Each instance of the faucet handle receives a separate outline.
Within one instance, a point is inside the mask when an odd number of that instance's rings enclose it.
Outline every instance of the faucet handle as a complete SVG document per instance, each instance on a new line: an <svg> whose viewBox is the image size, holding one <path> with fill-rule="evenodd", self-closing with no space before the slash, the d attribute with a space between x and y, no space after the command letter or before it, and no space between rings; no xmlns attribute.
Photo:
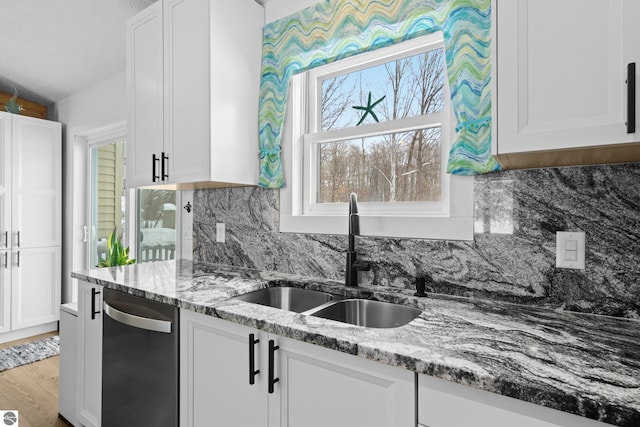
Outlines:
<svg viewBox="0 0 640 427"><path fill-rule="evenodd" d="M413 296L423 297L428 295L425 292L426 283L425 282L425 278L423 277L421 278L417 278L415 282L416 288L416 292Z"/></svg>
<svg viewBox="0 0 640 427"><path fill-rule="evenodd" d="M370 271L371 269L371 263L366 261L357 261L352 265L359 271Z"/></svg>

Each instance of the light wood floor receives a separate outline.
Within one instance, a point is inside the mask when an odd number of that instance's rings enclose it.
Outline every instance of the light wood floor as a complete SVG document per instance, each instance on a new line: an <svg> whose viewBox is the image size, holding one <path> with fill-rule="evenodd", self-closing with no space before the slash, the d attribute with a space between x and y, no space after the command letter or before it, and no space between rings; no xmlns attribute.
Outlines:
<svg viewBox="0 0 640 427"><path fill-rule="evenodd" d="M59 355L41 361L0 372L0 410L19 410L19 427L64 427L68 425L58 418L58 397ZM57 332L41 335L0 345L0 349L30 341L43 337L57 335Z"/></svg>

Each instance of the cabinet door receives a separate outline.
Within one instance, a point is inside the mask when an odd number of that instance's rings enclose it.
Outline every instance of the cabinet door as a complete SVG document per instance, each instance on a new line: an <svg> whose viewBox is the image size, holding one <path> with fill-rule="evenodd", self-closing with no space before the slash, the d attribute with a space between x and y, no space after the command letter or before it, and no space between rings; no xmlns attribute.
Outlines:
<svg viewBox="0 0 640 427"><path fill-rule="evenodd" d="M11 323L10 325L11 317L11 251L5 250L0 250L0 333L11 331Z"/></svg>
<svg viewBox="0 0 640 427"><path fill-rule="evenodd" d="M180 426L187 427L267 426L267 398L266 381L267 369L265 358L260 356L267 344L266 334L229 322L182 309L180 323ZM249 364L250 334L260 341L254 345L255 355L255 369L260 371L255 377L255 383L251 386Z"/></svg>
<svg viewBox="0 0 640 427"><path fill-rule="evenodd" d="M12 119L12 157L13 161L12 178L12 216L13 246L23 248L60 246L62 242L61 232L62 222L61 214L62 200L62 172L61 127L60 123L15 115Z"/></svg>
<svg viewBox="0 0 640 427"><path fill-rule="evenodd" d="M269 405L270 426L295 427L357 426L380 427L415 427L415 386L414 373L350 355L289 339L270 336L280 348L276 352L277 368L275 373L279 379L275 386L275 392L270 395Z"/></svg>
<svg viewBox="0 0 640 427"><path fill-rule="evenodd" d="M0 112L0 249L6 249L11 247L11 172L12 168L11 149L11 114Z"/></svg>
<svg viewBox="0 0 640 427"><path fill-rule="evenodd" d="M487 392L425 375L418 375L418 418L419 426L432 427L456 427L460 426L491 427L604 427L609 425L582 417L492 393Z"/></svg>
<svg viewBox="0 0 640 427"><path fill-rule="evenodd" d="M78 421L82 426L91 427L100 427L101 423L102 365L102 287L79 281L78 290L78 368L77 404L76 408Z"/></svg>
<svg viewBox="0 0 640 427"><path fill-rule="evenodd" d="M59 313L61 286L61 247L48 247L42 248L19 249L12 251L10 258L12 258L11 315L12 330L16 330L59 320Z"/></svg>
<svg viewBox="0 0 640 427"><path fill-rule="evenodd" d="M164 130L165 134L164 147L168 156L167 163L170 183L176 183L206 181L210 179L210 152L211 140L209 132L209 124L211 120L209 103L210 95L210 72L211 66L209 10L211 2L207 0L164 0L164 37L165 79ZM224 34L226 43L233 45L235 41ZM219 102L215 98L212 103ZM216 67L223 65L215 63Z"/></svg>
<svg viewBox="0 0 640 427"><path fill-rule="evenodd" d="M127 158L127 184L130 188L152 184L154 176L158 177L155 182L160 182L163 145L163 50L162 21L162 1L159 1L133 17L127 23L127 78L128 110ZM154 163L154 154L157 159Z"/></svg>
<svg viewBox="0 0 640 427"><path fill-rule="evenodd" d="M626 81L627 62L640 62L640 52L637 46L640 31L637 21L640 16L640 4L635 0L565 0L560 2L552 0L497 0L497 153L502 154L598 146L639 141L638 133L627 134Z"/></svg>

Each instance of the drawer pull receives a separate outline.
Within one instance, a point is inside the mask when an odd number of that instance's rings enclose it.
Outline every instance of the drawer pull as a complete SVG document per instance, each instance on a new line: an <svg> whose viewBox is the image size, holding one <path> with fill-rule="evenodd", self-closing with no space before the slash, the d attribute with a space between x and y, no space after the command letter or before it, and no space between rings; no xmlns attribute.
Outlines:
<svg viewBox="0 0 640 427"><path fill-rule="evenodd" d="M255 382L255 376L260 373L259 369L255 370L255 347L260 341L259 339L255 339L255 334L250 334L249 337L249 384L254 386Z"/></svg>

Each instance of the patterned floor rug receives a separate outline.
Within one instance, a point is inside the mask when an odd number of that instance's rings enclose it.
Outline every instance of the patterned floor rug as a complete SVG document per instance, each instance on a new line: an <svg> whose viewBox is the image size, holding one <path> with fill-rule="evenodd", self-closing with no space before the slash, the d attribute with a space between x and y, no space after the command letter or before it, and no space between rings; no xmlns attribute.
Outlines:
<svg viewBox="0 0 640 427"><path fill-rule="evenodd" d="M13 368L45 359L59 354L59 336L52 336L0 350L0 372Z"/></svg>

